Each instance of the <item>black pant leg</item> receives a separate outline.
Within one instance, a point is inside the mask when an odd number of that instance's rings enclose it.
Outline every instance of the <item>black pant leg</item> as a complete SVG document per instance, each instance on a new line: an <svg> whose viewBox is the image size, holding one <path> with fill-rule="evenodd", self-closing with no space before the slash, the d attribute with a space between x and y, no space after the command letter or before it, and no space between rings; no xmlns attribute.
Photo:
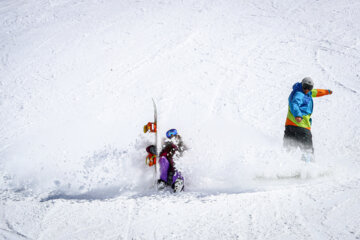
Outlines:
<svg viewBox="0 0 360 240"><path fill-rule="evenodd" d="M299 147L301 150L314 152L312 139L312 135L310 130L305 128L295 126L291 126L289 125L285 127L284 138L284 147L288 149L293 148Z"/></svg>

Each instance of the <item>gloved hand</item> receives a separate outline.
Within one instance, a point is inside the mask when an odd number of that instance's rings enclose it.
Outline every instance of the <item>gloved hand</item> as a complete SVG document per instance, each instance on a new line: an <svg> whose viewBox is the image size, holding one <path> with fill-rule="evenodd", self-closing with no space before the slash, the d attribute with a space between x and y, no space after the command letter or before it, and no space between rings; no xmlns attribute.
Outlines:
<svg viewBox="0 0 360 240"><path fill-rule="evenodd" d="M167 184L171 186L172 185L173 177L175 173L174 171L169 171L168 174L167 180Z"/></svg>
<svg viewBox="0 0 360 240"><path fill-rule="evenodd" d="M330 95L334 92L332 90L328 90Z"/></svg>

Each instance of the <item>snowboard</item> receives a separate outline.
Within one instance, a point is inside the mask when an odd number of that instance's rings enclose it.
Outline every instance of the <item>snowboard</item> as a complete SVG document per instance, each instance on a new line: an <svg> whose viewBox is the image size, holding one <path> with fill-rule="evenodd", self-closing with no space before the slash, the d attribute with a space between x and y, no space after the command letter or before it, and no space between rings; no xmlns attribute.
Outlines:
<svg viewBox="0 0 360 240"><path fill-rule="evenodd" d="M154 116L154 121L152 122L148 122L144 127L144 133L154 133L154 145L151 145L146 148L146 150L148 154L146 158L146 163L149 167L153 167L154 169L154 183L156 187L157 181L157 172L158 164L157 162L159 154L158 139L158 132L157 125L158 127L157 107L154 99L152 99L153 104Z"/></svg>
<svg viewBox="0 0 360 240"><path fill-rule="evenodd" d="M301 160L305 162L306 163L311 163L315 162L314 154L309 152L303 152L301 156Z"/></svg>

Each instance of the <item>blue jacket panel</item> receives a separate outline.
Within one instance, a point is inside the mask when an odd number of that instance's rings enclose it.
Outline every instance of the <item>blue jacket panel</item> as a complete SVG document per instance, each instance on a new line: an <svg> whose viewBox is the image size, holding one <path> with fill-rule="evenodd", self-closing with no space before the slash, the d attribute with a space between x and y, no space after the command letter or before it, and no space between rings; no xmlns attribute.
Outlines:
<svg viewBox="0 0 360 240"><path fill-rule="evenodd" d="M312 94L310 90L308 94L303 93L302 84L300 83L295 83L293 86L293 90L288 98L290 110L294 117L303 117L309 115L311 115L313 111L313 103Z"/></svg>

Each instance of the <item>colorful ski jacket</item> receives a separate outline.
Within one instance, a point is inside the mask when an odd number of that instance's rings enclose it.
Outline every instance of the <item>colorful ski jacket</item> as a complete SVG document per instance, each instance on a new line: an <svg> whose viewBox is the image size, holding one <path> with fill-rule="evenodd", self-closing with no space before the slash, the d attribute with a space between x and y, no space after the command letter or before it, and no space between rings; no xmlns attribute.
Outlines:
<svg viewBox="0 0 360 240"><path fill-rule="evenodd" d="M164 144L160 153L160 157L166 157L170 164L169 171L174 171L176 170L175 166L174 157L181 157L184 151L188 149L187 148L184 144L182 140L179 141L178 145L175 145L170 139L166 139Z"/></svg>
<svg viewBox="0 0 360 240"><path fill-rule="evenodd" d="M312 122L311 115L313 111L313 97L320 97L326 95L331 94L331 90L319 89L314 89L310 91L306 94L304 93L302 88L302 84L300 82L293 85L293 90L290 95L288 99L289 105L287 117L285 125L289 125L301 127L306 128L310 130ZM302 120L299 124L295 119L295 117L301 117Z"/></svg>
<svg viewBox="0 0 360 240"><path fill-rule="evenodd" d="M162 151L160 153L160 157L166 157L169 162L170 168L169 166L170 171L175 171L175 164L173 159L174 155L178 152L178 148L177 146L173 144L169 141L168 143L167 141L163 147Z"/></svg>

